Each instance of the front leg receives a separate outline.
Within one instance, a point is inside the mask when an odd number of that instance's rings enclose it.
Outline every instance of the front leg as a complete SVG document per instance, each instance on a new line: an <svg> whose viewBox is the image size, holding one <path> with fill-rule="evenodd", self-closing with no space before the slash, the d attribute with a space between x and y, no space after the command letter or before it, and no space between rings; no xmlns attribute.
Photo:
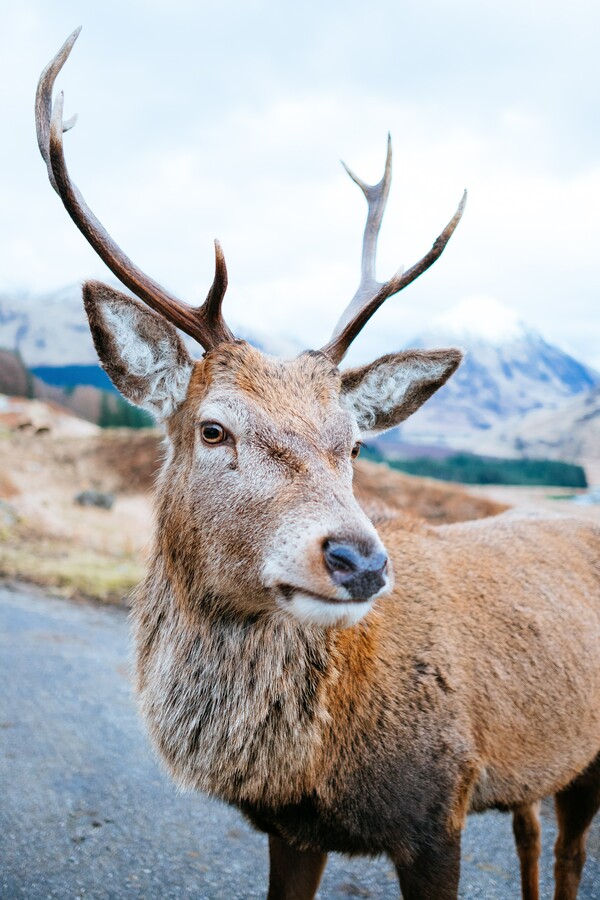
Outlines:
<svg viewBox="0 0 600 900"><path fill-rule="evenodd" d="M460 855L461 831L440 835L437 841L419 852L410 864L395 863L402 893L403 900L457 900L460 875Z"/></svg>
<svg viewBox="0 0 600 900"><path fill-rule="evenodd" d="M317 890L327 859L327 855L315 852L297 850L279 838L269 834L270 867L268 900L313 900Z"/></svg>

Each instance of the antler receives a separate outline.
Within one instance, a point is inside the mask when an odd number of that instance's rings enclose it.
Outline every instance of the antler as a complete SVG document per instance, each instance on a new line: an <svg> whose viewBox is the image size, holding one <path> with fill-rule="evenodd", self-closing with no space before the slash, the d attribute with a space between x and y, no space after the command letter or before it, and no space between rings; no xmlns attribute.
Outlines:
<svg viewBox="0 0 600 900"><path fill-rule="evenodd" d="M80 32L79 27L70 36L41 74L36 93L36 127L39 148L47 166L50 181L76 225L94 249L119 280L150 307L196 340L208 351L222 342L236 340L224 320L220 309L227 286L227 271L224 256L219 242L215 240L215 277L204 304L197 309L173 296L160 285L141 271L121 250L88 207L75 184L70 179L64 156L62 134L75 124L76 116L63 123L63 93L59 94L53 108L52 93L55 80L67 59Z"/></svg>
<svg viewBox="0 0 600 900"><path fill-rule="evenodd" d="M368 202L368 214L364 233L360 284L352 300L337 323L330 341L321 350L338 365L348 350L351 343L371 317L387 298L397 293L413 281L434 263L441 254L460 220L466 203L467 191L464 192L455 215L435 241L430 251L418 262L405 272L403 267L386 283L378 282L375 277L377 242L391 182L392 164L391 138L388 133L387 155L383 179L376 185L368 185L359 178L343 163L346 170L354 182L361 188Z"/></svg>

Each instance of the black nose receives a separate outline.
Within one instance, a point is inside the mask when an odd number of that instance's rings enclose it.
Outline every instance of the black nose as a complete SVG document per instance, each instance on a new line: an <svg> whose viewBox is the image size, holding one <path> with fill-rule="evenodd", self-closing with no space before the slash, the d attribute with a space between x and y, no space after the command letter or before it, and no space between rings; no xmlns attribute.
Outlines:
<svg viewBox="0 0 600 900"><path fill-rule="evenodd" d="M387 564L387 555L379 549L360 547L355 543L326 540L323 546L323 553L326 566L334 583L345 588L353 599L367 599L380 590L386 584L384 575Z"/></svg>

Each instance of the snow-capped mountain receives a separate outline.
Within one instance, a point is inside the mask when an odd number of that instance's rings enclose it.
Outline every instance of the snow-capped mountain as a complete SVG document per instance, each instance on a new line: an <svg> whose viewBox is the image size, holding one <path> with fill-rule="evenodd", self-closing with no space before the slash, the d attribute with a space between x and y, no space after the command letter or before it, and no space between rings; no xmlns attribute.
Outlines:
<svg viewBox="0 0 600 900"><path fill-rule="evenodd" d="M457 346L465 351L465 359L453 377L430 401L401 427L401 437L404 441L467 447L473 434L489 429L510 418L523 415L535 409L554 409L567 399L600 383L600 375L554 345L550 344L536 331L520 321L515 312L487 298L466 301L436 321L434 327L411 342L411 346L427 348Z"/></svg>
<svg viewBox="0 0 600 900"><path fill-rule="evenodd" d="M600 383L600 374L544 340L540 334L520 321L515 312L490 299L479 298L465 301L439 319L429 331L410 342L410 346L430 347L459 346L466 351L465 361L448 383L416 414L398 430L382 437L383 445L391 449L397 442L477 449L477 439L499 424L537 409L553 410L566 400ZM0 348L18 351L29 368L98 365L82 303L80 285L72 285L46 295L0 295ZM240 335L266 352L290 358L304 349L292 339L239 331ZM199 347L190 338L189 345L192 355L199 356Z"/></svg>
<svg viewBox="0 0 600 900"><path fill-rule="evenodd" d="M42 295L25 294L0 294L0 348L18 351L29 367L97 364L97 356L93 345L82 302L80 285L70 285L54 292Z"/></svg>
<svg viewBox="0 0 600 900"><path fill-rule="evenodd" d="M98 361L83 306L80 285L74 284L44 295L22 294L0 294L0 348L19 352L28 367L97 365ZM234 321L231 329L265 352L285 357L294 356L304 348L292 339L275 337L236 330ZM193 356L199 356L199 347L193 340L183 336Z"/></svg>

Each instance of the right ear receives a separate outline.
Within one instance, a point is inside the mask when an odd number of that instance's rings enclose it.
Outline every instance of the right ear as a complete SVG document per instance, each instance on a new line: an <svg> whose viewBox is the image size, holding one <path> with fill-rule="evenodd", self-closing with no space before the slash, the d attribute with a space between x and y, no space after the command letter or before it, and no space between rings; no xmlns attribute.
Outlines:
<svg viewBox="0 0 600 900"><path fill-rule="evenodd" d="M102 366L118 390L132 403L146 409L160 421L168 418L184 400L193 368L193 362L173 325L135 299L99 282L91 281L83 285L83 299L95 347Z"/></svg>

